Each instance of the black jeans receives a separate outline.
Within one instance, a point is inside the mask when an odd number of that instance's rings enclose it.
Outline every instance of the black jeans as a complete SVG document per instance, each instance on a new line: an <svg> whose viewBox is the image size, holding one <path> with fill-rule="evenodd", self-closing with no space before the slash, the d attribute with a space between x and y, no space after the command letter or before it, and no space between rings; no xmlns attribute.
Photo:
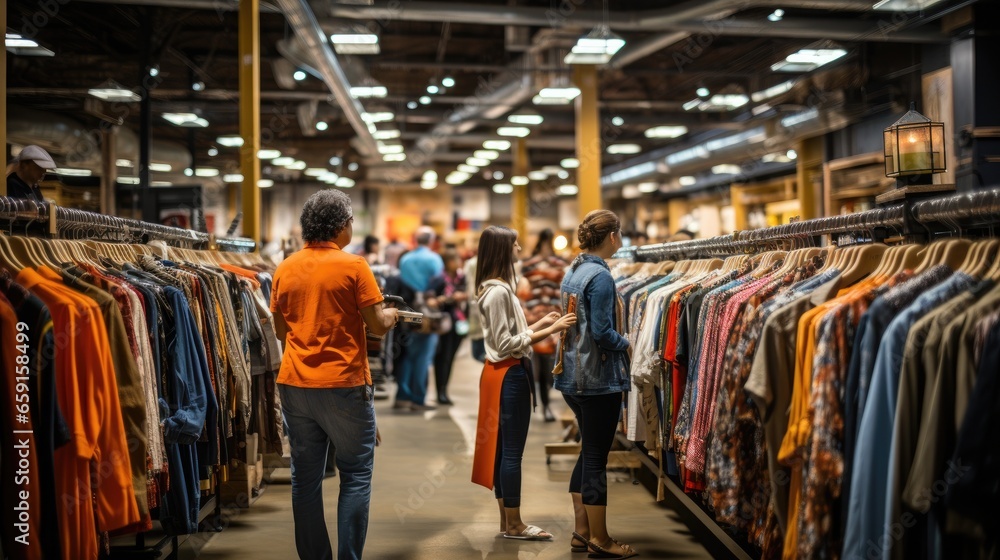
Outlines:
<svg viewBox="0 0 1000 560"><path fill-rule="evenodd" d="M437 395L439 399L448 395L447 387L451 376L455 356L464 337L454 332L454 330L440 336L437 347L434 359L434 366Z"/></svg>
<svg viewBox="0 0 1000 560"><path fill-rule="evenodd" d="M554 354L545 354L533 353L532 356L534 373L538 381L538 396L544 410L548 408L550 403L550 399L549 392L553 384L553 371L556 355Z"/></svg>
<svg viewBox="0 0 1000 560"><path fill-rule="evenodd" d="M521 489L521 464L526 442L532 409L530 379L523 366L514 366L507 371L502 385L500 413L500 429L498 434L497 449L494 471L494 481L495 497L503 500L505 508L519 508Z"/></svg>
<svg viewBox="0 0 1000 560"><path fill-rule="evenodd" d="M572 475L569 488L571 493L581 493L584 505L607 506L607 469L608 455L614 442L614 436L621 413L623 393L613 393L605 395L581 396L563 394L564 398L576 416L582 440L581 452Z"/></svg>

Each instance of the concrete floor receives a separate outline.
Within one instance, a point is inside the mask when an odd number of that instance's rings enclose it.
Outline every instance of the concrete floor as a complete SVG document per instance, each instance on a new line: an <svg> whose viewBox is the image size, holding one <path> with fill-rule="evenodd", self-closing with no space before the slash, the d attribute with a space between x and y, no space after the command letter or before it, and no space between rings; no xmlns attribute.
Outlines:
<svg viewBox="0 0 1000 560"><path fill-rule="evenodd" d="M383 440L376 453L370 523L364 557L379 560L512 559L585 559L585 554L572 554L568 546L573 528L572 509L566 487L575 459L555 457L551 466L546 466L543 444L560 440L560 423L544 423L539 410L532 421L523 464L522 515L526 523L538 525L556 536L553 542L525 542L498 538L499 514L492 492L471 483L471 450L473 446L478 398L477 389L481 365L469 358L467 344L457 359L450 390L455 405L420 414L401 414L391 411L391 400L376 402L378 422ZM227 511L227 528L219 534L197 534L181 547L180 558L218 559L295 558L290 486L273 482L249 509ZM626 471L610 473L609 529L614 537L635 547L643 558L697 559L711 557L669 510L657 506L645 487L634 485ZM334 544L338 477L324 482L326 518ZM553 409L558 417L566 405L553 390Z"/></svg>

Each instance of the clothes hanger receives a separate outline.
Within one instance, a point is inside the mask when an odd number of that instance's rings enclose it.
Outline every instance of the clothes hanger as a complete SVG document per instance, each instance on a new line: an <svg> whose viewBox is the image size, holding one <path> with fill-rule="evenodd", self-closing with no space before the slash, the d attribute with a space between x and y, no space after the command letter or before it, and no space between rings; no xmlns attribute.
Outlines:
<svg viewBox="0 0 1000 560"><path fill-rule="evenodd" d="M13 249L8 243L8 236L0 232L0 265L7 269L11 274L16 275L18 272L26 267L17 259Z"/></svg>

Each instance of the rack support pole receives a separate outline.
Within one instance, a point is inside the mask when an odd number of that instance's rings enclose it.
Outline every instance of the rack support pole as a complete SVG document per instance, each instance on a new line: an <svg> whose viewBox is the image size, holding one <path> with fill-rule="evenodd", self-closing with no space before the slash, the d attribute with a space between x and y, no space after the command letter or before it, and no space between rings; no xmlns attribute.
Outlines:
<svg viewBox="0 0 1000 560"><path fill-rule="evenodd" d="M240 132L243 139L241 150L241 168L244 178L242 186L243 236L259 241L261 216L261 197L258 185L260 177L260 167L257 153L260 148L260 53L259 0L242 0L239 5L239 50Z"/></svg>
<svg viewBox="0 0 1000 560"><path fill-rule="evenodd" d="M5 56L0 61L0 144L6 156L6 132L7 128L6 109L6 88L7 84L6 67L6 61L7 57L5 52ZM7 2L0 2L0 27L6 30L7 26ZM6 180L0 182L0 196L7 196ZM4 164L7 163L5 158Z"/></svg>

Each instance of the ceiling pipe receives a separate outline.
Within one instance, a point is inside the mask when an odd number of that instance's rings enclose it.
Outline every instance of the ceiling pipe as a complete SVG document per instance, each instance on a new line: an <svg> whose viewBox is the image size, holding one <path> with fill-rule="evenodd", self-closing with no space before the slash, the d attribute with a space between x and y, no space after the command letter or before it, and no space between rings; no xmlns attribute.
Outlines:
<svg viewBox="0 0 1000 560"><path fill-rule="evenodd" d="M410 1L401 10L397 0L378 0L369 5L335 3L330 6L329 15L339 18L392 21L396 20L528 26L586 28L607 23L616 31L686 31L694 33L713 32L721 34L739 34L745 25L715 27L712 17L749 9L787 6L787 0L691 0L674 7L612 14L606 19L601 11L566 10L539 7L449 3L436 1ZM845 40L855 37L883 41L912 42L945 42L948 38L939 32L914 32L885 33L883 28L854 20L839 20L837 36L827 36L829 19L802 19L812 25L812 37ZM796 4L797 8L870 12L871 0L805 0ZM796 24L788 25L788 18L780 22L752 22L760 26L757 35L776 37L804 37Z"/></svg>
<svg viewBox="0 0 1000 560"><path fill-rule="evenodd" d="M164 100L181 99L193 101L237 102L239 98L239 92L235 90L215 89L209 89L197 92L187 89L156 89L150 91L151 98ZM89 95L88 88L55 88L33 87L15 87L6 89L7 96L37 96L41 95L54 97L83 98ZM332 93L326 92L283 91L261 91L261 100L314 101L329 101L333 99Z"/></svg>
<svg viewBox="0 0 1000 560"><path fill-rule="evenodd" d="M289 24L303 45L307 48L313 59L313 66L331 90L345 116L357 135L356 145L364 158L376 158L379 154L377 142L374 138L368 123L363 120L362 115L364 109L359 101L350 94L350 84L333 50L328 43L327 37L306 0L277 0Z"/></svg>

